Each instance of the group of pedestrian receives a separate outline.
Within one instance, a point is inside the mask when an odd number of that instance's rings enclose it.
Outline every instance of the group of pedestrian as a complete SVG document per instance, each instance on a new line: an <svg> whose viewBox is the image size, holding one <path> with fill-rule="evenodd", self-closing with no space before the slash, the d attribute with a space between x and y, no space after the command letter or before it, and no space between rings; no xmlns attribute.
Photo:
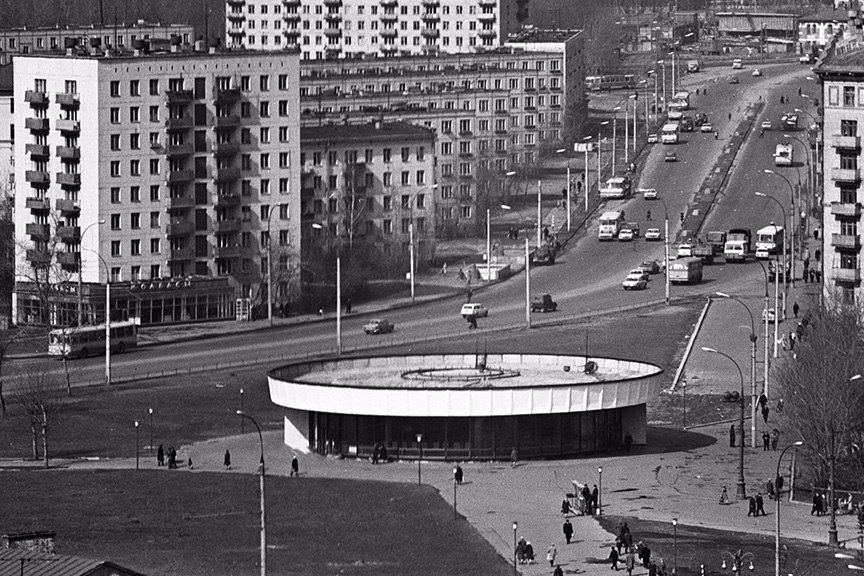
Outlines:
<svg viewBox="0 0 864 576"><path fill-rule="evenodd" d="M373 447L371 458L371 463L374 465L379 463L380 461L387 462L389 461L386 446L380 442L376 442Z"/></svg>
<svg viewBox="0 0 864 576"><path fill-rule="evenodd" d="M617 571L619 562L623 563L625 568L630 576L638 564L649 570L649 574L656 576L665 575L665 564L661 558L659 566L651 560L651 550L649 546L641 541L634 547L632 542L633 538L626 522L619 525L619 532L614 545L610 547L609 559L611 569Z"/></svg>
<svg viewBox="0 0 864 576"><path fill-rule="evenodd" d="M166 455L167 457L167 465L168 469L178 469L176 459L177 452L173 446L169 447L167 451L164 448L162 444L159 444L157 451L157 466L166 466ZM190 469L191 467L191 457L190 459Z"/></svg>
<svg viewBox="0 0 864 576"><path fill-rule="evenodd" d="M828 512L828 507L827 496L825 492L820 492L814 489L812 501L811 515L815 514L818 516L822 516Z"/></svg>
<svg viewBox="0 0 864 576"><path fill-rule="evenodd" d="M776 450L779 438L779 430L775 427L770 434L767 430L763 432L762 438L763 442L763 451Z"/></svg>
<svg viewBox="0 0 864 576"><path fill-rule="evenodd" d="M756 494L756 496L751 496L749 499L748 513L748 517L752 515L752 516L757 517L761 514L762 516L767 515L764 509L764 501L761 492Z"/></svg>
<svg viewBox="0 0 864 576"><path fill-rule="evenodd" d="M593 515L596 513L598 504L598 489L596 483L591 490L589 489L587 484L584 484L579 492L577 497L580 513L582 515Z"/></svg>

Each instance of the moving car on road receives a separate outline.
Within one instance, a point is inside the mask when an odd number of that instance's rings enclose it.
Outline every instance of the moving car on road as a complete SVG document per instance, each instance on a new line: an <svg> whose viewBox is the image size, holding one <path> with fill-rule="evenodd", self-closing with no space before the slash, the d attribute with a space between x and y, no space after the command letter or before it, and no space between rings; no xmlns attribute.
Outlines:
<svg viewBox="0 0 864 576"><path fill-rule="evenodd" d="M645 237L646 241L658 241L662 240L661 234L659 228L650 228L646 230Z"/></svg>
<svg viewBox="0 0 864 576"><path fill-rule="evenodd" d="M677 156L675 152L666 152L664 160L666 162L673 162L677 161Z"/></svg>
<svg viewBox="0 0 864 576"><path fill-rule="evenodd" d="M758 77L762 76L762 73L760 69L758 68L757 68L752 71L752 76L754 77Z"/></svg>
<svg viewBox="0 0 864 576"><path fill-rule="evenodd" d="M654 188L640 188L639 191L641 193L644 200L652 200L657 199L657 190Z"/></svg>
<svg viewBox="0 0 864 576"><path fill-rule="evenodd" d="M731 84L738 84L739 82L739 78L736 76L731 76L729 79L728 83Z"/></svg>
<svg viewBox="0 0 864 576"><path fill-rule="evenodd" d="M760 126L762 130L771 130L772 128L772 122L769 120L766 120L762 121Z"/></svg>
<svg viewBox="0 0 864 576"><path fill-rule="evenodd" d="M364 325L364 330L367 335L376 334L392 333L394 329L394 325L385 319L373 319Z"/></svg>
<svg viewBox="0 0 864 576"><path fill-rule="evenodd" d="M482 303L467 303L462 306L460 314L466 319L470 316L479 317L487 317L489 312Z"/></svg>
<svg viewBox="0 0 864 576"><path fill-rule="evenodd" d="M700 127L700 131L704 133L708 133L713 132L713 127L711 123L706 121L707 122L703 123Z"/></svg>
<svg viewBox="0 0 864 576"><path fill-rule="evenodd" d="M632 273L627 275L624 281L622 281L622 286L624 290L641 290L647 288L647 276L639 273Z"/></svg>
<svg viewBox="0 0 864 576"><path fill-rule="evenodd" d="M546 293L541 296L535 296L531 303L531 311L535 312L539 311L544 313L549 312L553 312L557 310L557 302L554 302L550 294Z"/></svg>
<svg viewBox="0 0 864 576"><path fill-rule="evenodd" d="M659 263L654 260L646 260L638 267L650 275L659 273L661 269Z"/></svg>
<svg viewBox="0 0 864 576"><path fill-rule="evenodd" d="M649 133L648 136L647 142L650 144L655 144L659 142L659 135L656 133Z"/></svg>

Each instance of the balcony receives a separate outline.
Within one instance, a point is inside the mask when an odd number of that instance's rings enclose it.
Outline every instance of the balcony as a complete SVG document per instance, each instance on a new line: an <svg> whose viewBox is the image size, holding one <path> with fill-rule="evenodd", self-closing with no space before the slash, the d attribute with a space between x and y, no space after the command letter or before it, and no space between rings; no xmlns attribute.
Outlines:
<svg viewBox="0 0 864 576"><path fill-rule="evenodd" d="M833 181L844 182L856 182L860 181L860 169L853 169L831 168L831 178Z"/></svg>
<svg viewBox="0 0 864 576"><path fill-rule="evenodd" d="M831 204L831 214L835 216L854 218L860 217L861 211L861 203L856 203L852 204L848 203L841 203L835 202Z"/></svg>
<svg viewBox="0 0 864 576"><path fill-rule="evenodd" d="M237 142L230 141L226 142L216 143L213 148L213 154L218 157L223 157L235 155L239 152L240 146Z"/></svg>
<svg viewBox="0 0 864 576"><path fill-rule="evenodd" d="M488 13L482 13L477 15L477 19L481 21L482 22L494 22L496 18L496 16L493 11Z"/></svg>
<svg viewBox="0 0 864 576"><path fill-rule="evenodd" d="M182 209L191 208L195 206L194 198L189 195L182 195L176 196L169 198L169 209Z"/></svg>
<svg viewBox="0 0 864 576"><path fill-rule="evenodd" d="M301 186L301 199L309 199L314 198L315 194L315 188L311 186Z"/></svg>
<svg viewBox="0 0 864 576"><path fill-rule="evenodd" d="M241 12L237 12L229 11L226 15L229 21L234 22L243 22L246 18L245 14Z"/></svg>
<svg viewBox="0 0 864 576"><path fill-rule="evenodd" d="M79 253L75 252L57 252L56 257L57 263L60 264L63 269L70 271L77 271L78 267L78 259Z"/></svg>
<svg viewBox="0 0 864 576"><path fill-rule="evenodd" d="M51 257L48 251L43 249L28 249L26 252L26 259L35 267L47 267L50 263Z"/></svg>
<svg viewBox="0 0 864 576"><path fill-rule="evenodd" d="M49 104L49 100L46 92L42 91L28 90L25 93L25 101L29 103L33 107L44 107Z"/></svg>
<svg viewBox="0 0 864 576"><path fill-rule="evenodd" d="M836 234L832 234L831 245L836 248L845 249L856 250L860 248L860 238L858 235Z"/></svg>
<svg viewBox="0 0 864 576"><path fill-rule="evenodd" d="M184 90L168 90L166 93L166 99L169 104L189 104L194 98L194 92L191 90Z"/></svg>
<svg viewBox="0 0 864 576"><path fill-rule="evenodd" d="M333 23L337 24L343 20L341 19L343 19L341 15L337 13L328 13L325 17L326 21L332 24Z"/></svg>
<svg viewBox="0 0 864 576"><path fill-rule="evenodd" d="M283 20L287 23L292 23L296 26L300 22L301 18L300 14L295 12L285 13L283 16Z"/></svg>
<svg viewBox="0 0 864 576"><path fill-rule="evenodd" d="M34 240L46 240L50 238L50 225L46 224L27 223L25 229L26 235L30 236Z"/></svg>
<svg viewBox="0 0 864 576"><path fill-rule="evenodd" d="M168 131L184 131L190 129L193 125L193 118L190 116L184 116L180 117L168 118L165 122L165 126Z"/></svg>
<svg viewBox="0 0 864 576"><path fill-rule="evenodd" d="M225 168L217 169L214 177L214 181L219 182L226 182L238 180L241 176L241 172L239 167L229 167Z"/></svg>
<svg viewBox="0 0 864 576"><path fill-rule="evenodd" d="M440 31L436 28L430 28L426 27L428 28L423 28L421 32L422 36L429 38L436 38L440 36Z"/></svg>
<svg viewBox="0 0 864 576"><path fill-rule="evenodd" d="M339 28L328 28L324 31L326 36L330 38L341 37L343 31Z"/></svg>
<svg viewBox="0 0 864 576"><path fill-rule="evenodd" d="M62 108L77 109L80 105L80 95L76 93L59 93L55 95L55 100Z"/></svg>
<svg viewBox="0 0 864 576"><path fill-rule="evenodd" d="M479 30L478 35L482 38L493 38L497 36L497 32L493 29L483 29Z"/></svg>
<svg viewBox="0 0 864 576"><path fill-rule="evenodd" d="M215 196L215 204L220 207L229 207L238 206L241 201L240 195L236 194L224 194Z"/></svg>
<svg viewBox="0 0 864 576"><path fill-rule="evenodd" d="M240 88L225 88L223 89L216 89L215 94L215 101L219 104L233 104L240 100L242 94Z"/></svg>
<svg viewBox="0 0 864 576"><path fill-rule="evenodd" d="M25 181L37 185L44 185L46 186L50 184L50 174L46 171L29 170L25 172Z"/></svg>
<svg viewBox="0 0 864 576"><path fill-rule="evenodd" d="M61 133L70 134L74 134L76 135L80 133L80 123L78 120L62 119L58 119L56 122L56 127Z"/></svg>
<svg viewBox="0 0 864 576"><path fill-rule="evenodd" d="M56 155L63 160L68 161L76 161L80 160L80 148L76 146L56 146Z"/></svg>
<svg viewBox="0 0 864 576"><path fill-rule="evenodd" d="M227 0L228 5L234 7L234 6L241 7L245 6L246 3L245 0Z"/></svg>
<svg viewBox="0 0 864 576"><path fill-rule="evenodd" d="M240 117L237 115L228 115L226 116L217 116L215 119L215 127L218 129L236 129L240 124Z"/></svg>
<svg viewBox="0 0 864 576"><path fill-rule="evenodd" d="M831 138L831 146L834 148L859 149L861 148L860 137L856 136L851 136L833 135Z"/></svg>
<svg viewBox="0 0 864 576"><path fill-rule="evenodd" d="M296 40L291 40L300 37L300 30L296 28L286 28L283 32L283 36L285 36L287 41L291 43L296 43Z"/></svg>
<svg viewBox="0 0 864 576"><path fill-rule="evenodd" d="M396 7L398 3L397 0L379 0L379 5L386 8L391 7Z"/></svg>
<svg viewBox="0 0 864 576"><path fill-rule="evenodd" d="M324 0L324 2L325 6L332 7L339 7L343 4L342 0Z"/></svg>
<svg viewBox="0 0 864 576"><path fill-rule="evenodd" d="M861 277L859 269L850 269L837 267L831 269L831 277L835 282L856 283L860 283Z"/></svg>
<svg viewBox="0 0 864 576"><path fill-rule="evenodd" d="M30 210L33 212L45 212L50 211L50 201L46 198L29 197L25 199L25 208Z"/></svg>
<svg viewBox="0 0 864 576"><path fill-rule="evenodd" d="M282 4L287 8L295 8L300 6L301 4L301 0L282 0Z"/></svg>
<svg viewBox="0 0 864 576"><path fill-rule="evenodd" d="M168 237L188 236L194 232L194 224L191 222L182 221L180 222L174 222L168 223L166 233Z"/></svg>
<svg viewBox="0 0 864 576"><path fill-rule="evenodd" d="M76 201L64 199L57 199L55 202L55 206L57 210L63 215L75 216L80 213L80 207Z"/></svg>
<svg viewBox="0 0 864 576"><path fill-rule="evenodd" d="M171 183L178 183L191 182L194 178L194 173L192 169L182 169L180 170L168 171L166 175L166 182L170 184Z"/></svg>
<svg viewBox="0 0 864 576"><path fill-rule="evenodd" d="M385 12L380 15L379 18L382 22L396 22L398 19L398 15L393 12Z"/></svg>
<svg viewBox="0 0 864 576"><path fill-rule="evenodd" d="M434 12L427 12L422 15L422 20L425 22L436 22L440 21L440 15Z"/></svg>
<svg viewBox="0 0 864 576"><path fill-rule="evenodd" d="M171 157L181 157L191 155L193 152L193 146L191 142L188 142L180 144L169 145L165 147L166 156Z"/></svg>
<svg viewBox="0 0 864 576"><path fill-rule="evenodd" d="M425 7L430 8L436 8L440 6L440 0L422 0L421 4Z"/></svg>
<svg viewBox="0 0 864 576"><path fill-rule="evenodd" d="M478 4L482 7L496 7L497 5L497 0L478 0Z"/></svg>
<svg viewBox="0 0 864 576"><path fill-rule="evenodd" d="M230 258L236 258L241 256L242 250L240 246L228 246L224 247L217 247L216 252L217 257L225 259Z"/></svg>
<svg viewBox="0 0 864 576"><path fill-rule="evenodd" d="M33 132L43 132L49 130L49 120L46 118L34 118L30 117L25 119L25 128Z"/></svg>
<svg viewBox="0 0 864 576"><path fill-rule="evenodd" d="M241 220L238 218L232 218L224 220L218 221L215 224L215 229L217 233L234 232L238 232L241 227Z"/></svg>
<svg viewBox="0 0 864 576"><path fill-rule="evenodd" d="M79 243L81 238L81 228L78 226L58 226L56 229L56 234L57 238L65 243Z"/></svg>
<svg viewBox="0 0 864 576"><path fill-rule="evenodd" d="M171 249L169 253L169 261L183 261L190 260L194 259L194 252L191 246L184 247L175 249Z"/></svg>
<svg viewBox="0 0 864 576"><path fill-rule="evenodd" d="M32 144L26 144L26 152L30 154L31 158L47 158L50 154L50 147L46 145Z"/></svg>
<svg viewBox="0 0 864 576"><path fill-rule="evenodd" d="M56 175L56 180L59 185L66 187L80 187L81 183L81 175L77 173L69 173L57 172Z"/></svg>
<svg viewBox="0 0 864 576"><path fill-rule="evenodd" d="M228 35L232 37L236 37L241 38L246 35L246 30L242 28L238 28L240 29L232 29L228 31Z"/></svg>
<svg viewBox="0 0 864 576"><path fill-rule="evenodd" d="M394 53L398 51L398 46L394 44L383 44L380 46L380 50L386 54L390 54Z"/></svg>
<svg viewBox="0 0 864 576"><path fill-rule="evenodd" d="M379 31L380 36L384 37L385 38L392 38L397 36L398 32L395 28L385 28Z"/></svg>

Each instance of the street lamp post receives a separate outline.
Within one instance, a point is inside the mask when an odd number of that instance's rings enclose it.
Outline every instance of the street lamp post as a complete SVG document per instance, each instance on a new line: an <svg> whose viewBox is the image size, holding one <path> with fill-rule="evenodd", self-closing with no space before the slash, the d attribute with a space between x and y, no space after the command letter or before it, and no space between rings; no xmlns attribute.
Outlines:
<svg viewBox="0 0 864 576"><path fill-rule="evenodd" d="M668 208L663 199L658 196L658 199L664 207L664 265L665 287L665 302L668 307L671 301L670 292L669 259L670 261L669 227Z"/></svg>
<svg viewBox="0 0 864 576"><path fill-rule="evenodd" d="M757 261L763 273L765 283L764 302L763 314L764 334L763 341L764 339L763 386L763 391L767 398L769 395L769 286L768 275L762 262Z"/></svg>
<svg viewBox="0 0 864 576"><path fill-rule="evenodd" d="M780 501L781 499L779 489L775 499L775 576L780 576L780 526ZM775 481L780 475L780 466L784 453L791 448L803 445L803 441L797 441L787 446L782 450L778 459L775 476Z"/></svg>
<svg viewBox="0 0 864 576"><path fill-rule="evenodd" d="M569 158L567 159L566 174L566 208L567 216L566 214L567 228L568 232L571 230L571 206L572 184L571 170ZM562 154L567 152L566 148L556 149L556 153ZM587 156L586 161L585 171L586 177L585 179L587 183Z"/></svg>
<svg viewBox="0 0 864 576"><path fill-rule="evenodd" d="M661 103L663 103L663 107L665 110L666 96L666 73L665 60L658 60L656 64L662 65L662 82L663 86ZM656 105L657 93L656 80L655 83L655 103ZM659 112L659 109L656 111ZM657 115L654 116L657 118Z"/></svg>
<svg viewBox="0 0 864 576"><path fill-rule="evenodd" d="M597 515L600 516L602 515L602 473L603 469L601 465L598 469L598 494L597 511Z"/></svg>
<svg viewBox="0 0 864 576"><path fill-rule="evenodd" d="M794 223L793 219L796 213L795 204L795 193L794 188L788 178L781 174L769 169L765 169L765 173L773 174L780 177L785 181L789 188L791 201L790 203L791 207L790 218L786 218L787 212L783 208L784 220L789 222L789 235L791 235L791 284L794 289L795 285L795 242ZM786 310L785 293L787 289L784 269L784 297L783 308L785 317ZM787 239L785 237L783 246L784 252L784 267L785 267ZM783 205L778 202L782 209Z"/></svg>
<svg viewBox="0 0 864 576"><path fill-rule="evenodd" d="M584 185L584 195L585 193L584 202L585 212L587 216L589 205L589 156L588 158L589 148L588 143L592 138L592 136L587 136L582 139L586 143L584 151L585 157L585 168L583 181ZM569 196L568 199L568 232L570 228L570 223ZM599 138L598 140L598 149L599 147ZM599 164L598 166L598 173L599 171Z"/></svg>
<svg viewBox="0 0 864 576"><path fill-rule="evenodd" d="M242 412L244 409L244 389L240 388L239 392L240 396L240 411ZM241 417L241 434L245 434L245 418Z"/></svg>
<svg viewBox="0 0 864 576"><path fill-rule="evenodd" d="M336 339L337 355L341 355L342 351L341 316L341 256L338 250L338 244L337 246L336 271ZM311 225L314 229L320 230L324 229L324 226L314 221Z"/></svg>
<svg viewBox="0 0 864 576"><path fill-rule="evenodd" d="M751 343L750 349L751 371L751 447L756 448L756 373L756 347L757 337L755 333L755 323L754 318L749 308L743 301L736 297L722 292L714 292L718 296L735 301L743 306L747 312L750 320L751 333L749 338Z"/></svg>
<svg viewBox="0 0 864 576"><path fill-rule="evenodd" d="M517 566L518 562L517 551L517 538L518 522L514 521L512 524L513 534L513 543L514 557L513 572L513 576L517 576Z"/></svg>
<svg viewBox="0 0 864 576"><path fill-rule="evenodd" d="M530 295L530 261L529 242L527 238L525 238L525 274L526 278L525 287L525 315L527 328L531 328L531 318Z"/></svg>
<svg viewBox="0 0 864 576"><path fill-rule="evenodd" d="M139 470L139 421L134 421L136 444L136 470Z"/></svg>
<svg viewBox="0 0 864 576"><path fill-rule="evenodd" d="M486 279L487 283L491 282L491 211L487 206L486 213ZM412 302L413 300L413 249L412 251L411 261L412 271ZM413 230L413 227L409 226L409 230ZM413 232L412 234L412 247L413 245Z"/></svg>
<svg viewBox="0 0 864 576"><path fill-rule="evenodd" d="M700 348L706 352L718 354L726 358L735 365L740 377L740 411L739 426L743 437L744 429L744 377L739 365L731 356L721 351L707 347ZM744 442L742 437L739 447L739 476L737 482L737 486L736 497L740 500L746 499L746 493L744 473Z"/></svg>
<svg viewBox="0 0 864 576"><path fill-rule="evenodd" d="M678 524L677 518L672 518L673 532L673 567L672 572L673 576L677 574L677 522Z"/></svg>
<svg viewBox="0 0 864 576"><path fill-rule="evenodd" d="M265 462L264 455L263 438L260 427L255 419L242 411L237 411L237 414L244 418L248 418L253 424L258 431L260 447L260 459L259 463L260 473L260 572L260 576L266 576L266 533L265 510Z"/></svg>
<svg viewBox="0 0 864 576"><path fill-rule="evenodd" d="M105 338L106 342L105 351L105 377L106 385L110 386L112 382L111 375L111 326L110 303L110 269L107 263L99 252L85 247L84 249L94 253L99 258L105 269L106 274L105 289L105 306L106 310L105 315Z"/></svg>
<svg viewBox="0 0 864 576"><path fill-rule="evenodd" d="M423 435L420 433L416 434L416 438L418 446L418 485L422 484L421 479L421 471L422 449L422 443Z"/></svg>
<svg viewBox="0 0 864 576"><path fill-rule="evenodd" d="M601 122L598 128L597 147L597 174L598 192L602 185L602 142L601 137L602 131L602 127L608 125L610 122L607 120Z"/></svg>
<svg viewBox="0 0 864 576"><path fill-rule="evenodd" d="M809 199L815 190L814 178L813 177L814 170L811 162L810 151L807 145L800 139L795 136L788 134L784 134L784 138L792 139L799 143L805 151L807 163L807 187L805 193L801 193L800 186L798 192L799 198L799 202L804 217L809 212L805 209L809 206ZM799 231L798 235L799 249L799 253L803 251L804 236L806 233L806 220L802 219L799 223Z"/></svg>
<svg viewBox="0 0 864 576"><path fill-rule="evenodd" d="M153 451L153 412L154 412L153 408L148 408L149 416L149 437L150 435L149 441L148 450Z"/></svg>
<svg viewBox="0 0 864 576"><path fill-rule="evenodd" d="M84 323L83 302L83 259L82 257L84 252L79 250L78 257L78 268L77 272L78 278L78 325L83 327ZM85 227L81 233L80 240L82 249L83 247L83 242L86 232L94 226L104 224L105 220L104 219L92 223Z"/></svg>
<svg viewBox="0 0 864 576"><path fill-rule="evenodd" d="M613 177L616 173L617 167L616 159L617 139L617 114L621 107L617 106L613 108L613 116L612 155L612 173Z"/></svg>
<svg viewBox="0 0 864 576"><path fill-rule="evenodd" d="M777 293L781 276L783 284L782 299L782 307L783 319L786 315L786 298L787 286L786 281L787 277L786 270L787 259L786 250L786 242L784 237L782 254L783 258L783 265L781 266L777 263L775 269L775 335L774 358L778 357L777 345L778 317L777 302L778 298ZM769 199L778 204L783 214L784 223L786 220L786 214L785 209L782 204L777 199L760 192L756 192L755 195ZM794 262L789 266L794 278ZM776 233L776 225L775 227L775 235Z"/></svg>
<svg viewBox="0 0 864 576"><path fill-rule="evenodd" d="M682 429L686 431L686 388L687 382L682 380L683 407L683 424Z"/></svg>

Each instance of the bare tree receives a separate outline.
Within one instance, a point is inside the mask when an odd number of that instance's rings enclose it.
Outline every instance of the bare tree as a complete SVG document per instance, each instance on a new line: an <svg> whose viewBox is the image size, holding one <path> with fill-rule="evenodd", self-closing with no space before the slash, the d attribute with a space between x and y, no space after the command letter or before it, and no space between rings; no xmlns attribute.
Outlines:
<svg viewBox="0 0 864 576"><path fill-rule="evenodd" d="M32 441L33 459L39 459L38 441L41 434L42 454L45 467L49 467L48 436L49 424L63 405L63 391L61 382L43 366L22 374L20 380L20 388L14 397L16 401L22 408L31 432Z"/></svg>

